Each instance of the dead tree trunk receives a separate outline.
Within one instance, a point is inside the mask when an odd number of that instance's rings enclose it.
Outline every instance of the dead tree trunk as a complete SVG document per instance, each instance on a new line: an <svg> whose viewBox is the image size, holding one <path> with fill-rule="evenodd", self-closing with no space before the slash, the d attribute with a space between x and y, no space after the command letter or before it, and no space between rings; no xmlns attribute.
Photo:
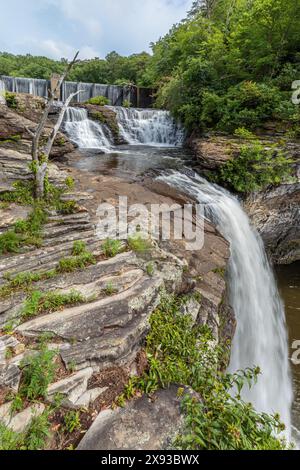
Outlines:
<svg viewBox="0 0 300 470"><path fill-rule="evenodd" d="M32 168L34 176L34 190L36 199L41 199L44 197L45 189L45 179L47 172L49 156L55 139L63 120L65 112L71 101L80 91L70 95L62 107L56 124L53 128L46 144L42 148L40 145L40 140L45 128L48 118L50 110L54 103L55 97L57 92L61 87L66 77L73 66L76 63L79 52L77 52L73 60L68 65L65 71L59 80L55 90L49 90L49 96L41 120L34 133L30 132L33 138L32 147Z"/></svg>

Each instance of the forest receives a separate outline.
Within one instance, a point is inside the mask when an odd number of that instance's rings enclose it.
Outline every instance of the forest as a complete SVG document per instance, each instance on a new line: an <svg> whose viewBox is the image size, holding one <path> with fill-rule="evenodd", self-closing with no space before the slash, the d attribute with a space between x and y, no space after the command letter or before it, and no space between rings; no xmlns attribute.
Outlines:
<svg viewBox="0 0 300 470"><path fill-rule="evenodd" d="M169 109L175 117L181 121L188 130L215 128L222 131L231 132L238 128L254 129L269 120L276 120L289 125L294 132L299 133L299 110L291 101L292 83L300 78L300 2L296 0L196 0L185 19L174 25L166 35L151 45L152 55L145 52L124 57L113 51L104 58L80 61L69 74L68 80L97 83L124 84L130 83L140 86L155 87L157 91L156 102L158 107ZM43 57L13 55L2 51L0 55L0 75L8 75L47 79L54 72L61 73L67 60L56 61Z"/></svg>

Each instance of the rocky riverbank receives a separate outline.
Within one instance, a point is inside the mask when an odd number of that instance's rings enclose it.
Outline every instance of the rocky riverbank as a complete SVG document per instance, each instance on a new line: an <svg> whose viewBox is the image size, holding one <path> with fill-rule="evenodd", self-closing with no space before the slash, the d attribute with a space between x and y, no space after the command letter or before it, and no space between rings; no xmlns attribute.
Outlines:
<svg viewBox="0 0 300 470"><path fill-rule="evenodd" d="M226 343L232 339L235 326L233 313L227 303L225 273L230 253L228 243L209 222L205 223L205 245L201 251L185 251L184 242L173 241L141 247L124 241L113 248L95 237L96 211L100 202L118 203L118 195L127 195L130 203L172 203L186 198L165 185L148 180L133 183L118 178L97 176L68 167L57 162L49 165L49 182L60 191L60 205L48 209L37 247L28 242L13 252L3 252L0 257L0 421L11 431L29 439L32 422L48 421L51 425L43 442L44 448L74 448L86 436L79 448L111 448L112 439L118 448L161 449L169 445L184 423L177 386L150 396L137 395L121 408L114 409L131 376L141 376L150 367L145 352L145 341L150 329L150 318L159 306L162 292L185 300L181 308L181 315L191 315L194 325L210 328L217 343ZM6 195L0 206L0 235L16 229L16 223L29 217L33 207L21 201L11 203L9 197L16 189L15 183L21 181L25 186L30 180L30 135L27 129L33 129L40 114L42 104L25 96L17 96L14 107L0 106L0 165L1 175L0 196ZM76 151L65 135L59 135L52 156L57 160ZM41 389L27 375L31 369L38 375L38 367L43 367L42 374L48 378ZM105 441L101 438L108 427L112 430ZM66 212L62 203L73 201ZM70 189L70 178L75 181L74 189ZM130 414L131 424L123 430ZM149 426L141 426L145 419Z"/></svg>

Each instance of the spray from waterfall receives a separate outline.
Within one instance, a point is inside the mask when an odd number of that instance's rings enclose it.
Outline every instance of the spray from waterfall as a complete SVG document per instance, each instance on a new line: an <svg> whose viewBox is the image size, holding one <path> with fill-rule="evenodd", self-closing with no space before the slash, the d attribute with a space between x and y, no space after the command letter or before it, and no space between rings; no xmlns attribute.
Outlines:
<svg viewBox="0 0 300 470"><path fill-rule="evenodd" d="M222 234L230 242L231 250L231 258L229 264L230 303L234 310L237 321L237 329L233 340L230 367L232 372L249 367L259 366L262 372L256 385L252 389L244 388L243 398L252 403L258 411L270 413L279 412L282 420L286 425L288 438L290 435L290 421L292 398L292 390L288 354L287 336L285 322L284 307L279 295L273 273L267 259L263 243L259 235L251 226L248 218L237 199L225 190L208 182L197 175L188 176L177 171L167 176L162 177L164 181L180 189L205 205L206 217L215 223Z"/></svg>

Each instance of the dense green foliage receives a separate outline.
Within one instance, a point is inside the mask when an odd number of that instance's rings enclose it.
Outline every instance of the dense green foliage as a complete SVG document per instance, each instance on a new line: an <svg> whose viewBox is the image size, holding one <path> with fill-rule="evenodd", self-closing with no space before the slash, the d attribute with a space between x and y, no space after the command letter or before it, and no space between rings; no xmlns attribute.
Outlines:
<svg viewBox="0 0 300 470"><path fill-rule="evenodd" d="M249 369L233 374L223 372L220 367L224 358L224 349L216 344L208 327L194 326L190 316L180 313L180 309L183 303L187 301L188 297L178 298L163 294L160 305L152 315L150 321L151 329L147 339L146 351L149 365L148 370L141 378L132 378L126 388L124 394L118 399L121 405L138 390L149 394L160 388L166 387L173 383L191 386L199 395L187 393L183 399L183 409L187 417L185 431L177 437L175 444L176 448L192 450L201 449L211 450L280 449L285 448L285 443L277 436L284 428L278 415L272 416L256 412L251 404L245 403L241 397L242 389L246 386L251 388L260 372L259 368ZM184 395L184 388L179 388L178 395ZM232 395L233 388L237 392Z"/></svg>
<svg viewBox="0 0 300 470"><path fill-rule="evenodd" d="M144 52L126 57L121 56L114 51L107 55L105 59L98 58L82 61L75 65L67 78L75 81L114 84L132 84L158 88L157 99L157 106L169 108L176 118L180 119L188 130L212 128L231 132L242 126L253 129L271 119L288 123L296 136L300 134L299 128L300 110L291 101L291 86L293 81L300 79L300 4L298 0L197 0L194 4L186 19L173 26L169 33L152 45L153 56ZM3 52L0 56L0 74L41 78L49 78L53 72L63 72L67 60L55 61L43 57L17 56Z"/></svg>
<svg viewBox="0 0 300 470"><path fill-rule="evenodd" d="M68 76L68 80L74 81L109 84L125 84L130 83L138 85L143 85L143 73L150 59L150 55L144 52L126 57L120 55L113 51L103 59L96 58L91 60L85 60L78 63L73 67ZM57 61L49 59L45 57L33 56L29 54L25 56L6 53L6 51L0 54L0 75L8 75L22 77L49 79L53 73L62 73L66 66L66 60Z"/></svg>
<svg viewBox="0 0 300 470"><path fill-rule="evenodd" d="M258 140L254 140L241 146L239 156L232 158L221 168L220 175L217 179L217 182L224 183L236 191L246 193L263 189L270 185L274 185L279 184L283 181L288 181L292 179L293 163L292 159L287 158L286 154L275 146L266 149Z"/></svg>
<svg viewBox="0 0 300 470"><path fill-rule="evenodd" d="M299 28L300 16L300 4L298 0L215 0L194 2L194 6L188 18L172 28L168 34L153 45L153 56L144 76L146 84L159 86L157 105L166 107L190 129L215 128L226 131L233 131L238 127L255 128L270 119L281 120L292 124L299 122L300 115L299 108L291 103L291 85L294 80L300 79L300 32ZM210 7L203 8L204 3Z"/></svg>

